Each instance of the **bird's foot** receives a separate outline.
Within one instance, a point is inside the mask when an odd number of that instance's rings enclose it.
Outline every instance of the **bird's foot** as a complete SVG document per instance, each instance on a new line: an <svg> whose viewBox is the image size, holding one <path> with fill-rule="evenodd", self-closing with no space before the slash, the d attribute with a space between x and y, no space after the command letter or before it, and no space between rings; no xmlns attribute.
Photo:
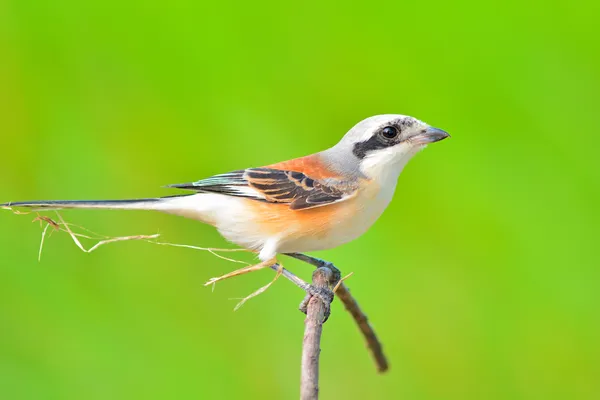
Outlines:
<svg viewBox="0 0 600 400"><path fill-rule="evenodd" d="M318 268L328 268L334 274L331 281L333 286L336 286L341 279L341 271L331 262L315 257L302 253L285 253L286 255L299 260L310 264Z"/></svg>
<svg viewBox="0 0 600 400"><path fill-rule="evenodd" d="M325 309L324 318L323 322L327 321L329 317L330 313L330 305L334 298L334 294L332 290L328 288L315 287L314 285L308 285L305 289L307 293L305 297L300 304L299 310L305 314L307 314L307 310L310 300L314 297L316 297L322 301L324 305Z"/></svg>

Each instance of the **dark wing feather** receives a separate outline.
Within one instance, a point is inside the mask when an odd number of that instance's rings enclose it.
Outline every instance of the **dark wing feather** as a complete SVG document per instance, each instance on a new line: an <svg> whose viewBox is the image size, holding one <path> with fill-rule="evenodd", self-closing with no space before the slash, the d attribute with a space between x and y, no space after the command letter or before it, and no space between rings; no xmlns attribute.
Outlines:
<svg viewBox="0 0 600 400"><path fill-rule="evenodd" d="M316 207L343 201L354 196L357 189L357 184L334 179L320 180L313 179L303 173L295 171L289 171L267 168L254 168L214 176L203 180L191 183L171 185L169 187L238 196L276 203L288 203L291 209L298 210Z"/></svg>

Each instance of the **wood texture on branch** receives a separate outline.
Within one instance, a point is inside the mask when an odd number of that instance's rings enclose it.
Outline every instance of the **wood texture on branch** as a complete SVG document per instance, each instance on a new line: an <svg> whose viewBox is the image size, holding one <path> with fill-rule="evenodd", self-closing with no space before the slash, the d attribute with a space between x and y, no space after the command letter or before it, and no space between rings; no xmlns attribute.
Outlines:
<svg viewBox="0 0 600 400"><path fill-rule="evenodd" d="M314 400L318 399L319 388L318 384L319 380L319 368L320 344L323 324L325 320L326 313L330 306L326 301L325 296L319 296L313 295L308 302L307 315L305 321L305 331L303 341L303 348L301 366L301 400ZM329 290L330 281L333 274L329 268L322 267L316 270L313 274L313 286L315 290Z"/></svg>
<svg viewBox="0 0 600 400"><path fill-rule="evenodd" d="M366 341L367 346L375 361L378 372L384 372L388 370L389 366L387 359L383 351L382 345L377 336L374 330L371 326L365 313L360 308L357 302L351 294L349 289L343 282L337 289L335 294L344 305L346 309L352 316L360 330Z"/></svg>

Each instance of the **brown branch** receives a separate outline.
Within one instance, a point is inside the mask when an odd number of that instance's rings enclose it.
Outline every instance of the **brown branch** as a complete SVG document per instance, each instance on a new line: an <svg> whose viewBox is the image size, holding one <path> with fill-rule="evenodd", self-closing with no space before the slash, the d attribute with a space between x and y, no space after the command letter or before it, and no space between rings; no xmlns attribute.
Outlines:
<svg viewBox="0 0 600 400"><path fill-rule="evenodd" d="M365 339L369 350L374 358L378 371L383 373L388 370L389 366L387 359L383 351L382 345L377 336L374 330L370 324L367 317L361 309L357 302L351 294L349 289L343 282L338 288L335 294L342 302L347 310L353 317Z"/></svg>
<svg viewBox="0 0 600 400"><path fill-rule="evenodd" d="M308 302L307 309L307 315L305 321L305 331L303 341L303 348L301 366L301 400L317 400L319 390L318 385L319 369L320 343L322 331L322 327L331 304L326 304L325 296L319 296L313 295ZM318 291L329 290L330 281L333 275L332 271L326 267L320 267L313 274L313 290Z"/></svg>
<svg viewBox="0 0 600 400"><path fill-rule="evenodd" d="M385 372L389 369L389 365L381 344L374 330L368 321L368 318L360 308L357 302L351 294L349 289L344 283L340 284L335 293L342 302L355 321L358 327L365 339L368 348L373 357L379 372ZM333 264L324 260L301 253L288 253L287 255L310 264L319 268L325 267L339 272Z"/></svg>

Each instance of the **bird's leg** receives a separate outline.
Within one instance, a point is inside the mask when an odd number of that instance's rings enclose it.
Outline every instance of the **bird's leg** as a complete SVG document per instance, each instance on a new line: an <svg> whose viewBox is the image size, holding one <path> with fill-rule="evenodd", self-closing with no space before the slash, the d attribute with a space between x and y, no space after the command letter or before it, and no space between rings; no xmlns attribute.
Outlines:
<svg viewBox="0 0 600 400"><path fill-rule="evenodd" d="M333 273L332 284L334 286L338 283L341 278L341 271L332 263L328 261L301 253L283 253L287 256L294 258L312 265L318 268L322 268L322 267L330 269Z"/></svg>
<svg viewBox="0 0 600 400"><path fill-rule="evenodd" d="M260 270L261 269L269 267L277 262L275 258L268 260L255 265L249 266L239 269L218 277L212 278L203 285L208 286L222 280L230 278L244 274Z"/></svg>
<svg viewBox="0 0 600 400"><path fill-rule="evenodd" d="M335 267L333 263L301 253L284 253L286 255L308 263L318 268L327 268L333 273L330 282L331 287L336 287L341 278L341 273L339 269ZM328 306L334 298L334 292L328 288L318 288L312 285L308 285L305 289L307 293L305 297L300 304L299 309L302 312L306 314L309 301L314 296L320 297L324 304ZM325 315L325 322L329 315L329 309L327 309Z"/></svg>
<svg viewBox="0 0 600 400"><path fill-rule="evenodd" d="M306 291L310 285L302 280L279 264L275 264L269 267L278 273L281 272L281 276L282 275L287 279L303 290Z"/></svg>

